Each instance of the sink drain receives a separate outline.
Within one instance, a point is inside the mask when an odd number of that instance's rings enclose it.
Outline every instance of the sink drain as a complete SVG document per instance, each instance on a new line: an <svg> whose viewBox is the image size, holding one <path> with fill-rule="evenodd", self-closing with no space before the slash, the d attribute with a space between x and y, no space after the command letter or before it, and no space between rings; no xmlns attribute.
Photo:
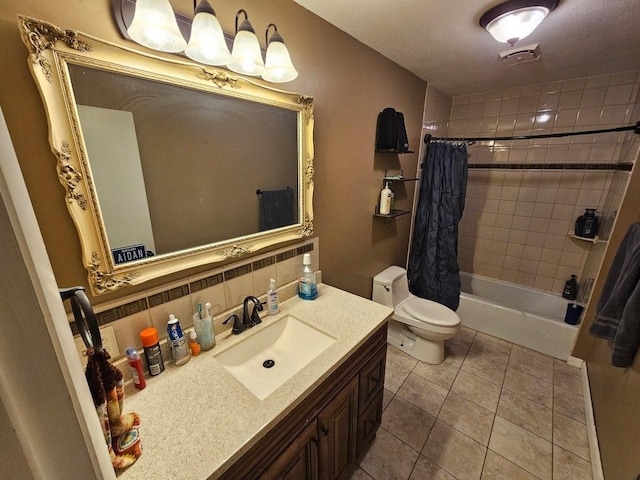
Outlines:
<svg viewBox="0 0 640 480"><path fill-rule="evenodd" d="M266 368L271 368L275 365L275 361L271 359L267 360L266 359L263 363L263 367Z"/></svg>

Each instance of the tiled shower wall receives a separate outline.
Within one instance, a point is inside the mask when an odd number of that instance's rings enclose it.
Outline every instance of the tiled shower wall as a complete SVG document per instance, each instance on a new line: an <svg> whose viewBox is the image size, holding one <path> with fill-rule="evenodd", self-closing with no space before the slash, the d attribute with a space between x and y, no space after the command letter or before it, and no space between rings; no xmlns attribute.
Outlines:
<svg viewBox="0 0 640 480"><path fill-rule="evenodd" d="M452 106L452 98L428 84L425 100L425 105L422 130L422 135L429 134L436 136L446 136L448 132Z"/></svg>
<svg viewBox="0 0 640 480"><path fill-rule="evenodd" d="M614 224L618 209L626 195L632 196L636 202L640 204L640 192L627 191L630 176L630 172L616 171L603 206L602 213L605 221L601 229L601 237L606 241L595 244L591 249L586 261L581 280L583 287L577 300L586 304L590 296L591 290L600 270L607 246L606 240L608 239ZM623 142L620 154L619 161L635 163L640 156L640 135L628 133ZM632 121L640 121L640 94L638 94L631 116Z"/></svg>
<svg viewBox="0 0 640 480"><path fill-rule="evenodd" d="M555 139L483 142L469 147L469 164L499 163L511 166L526 164L536 168L530 170L501 168L470 169L465 212L460 226L459 261L462 270L558 293L572 273L581 276L593 244L567 236L576 219L587 208L596 208L601 216L611 186L624 190L628 173L593 170L594 164L611 164L636 160L634 155L624 154L625 140L633 137L631 133L604 134L567 137ZM638 71L575 79L500 91L454 97L449 130L449 136L484 137L569 132L615 127L631 124L640 119L633 116L640 83ZM548 164L572 164L563 169L549 169ZM618 208L619 202L608 206L610 212Z"/></svg>

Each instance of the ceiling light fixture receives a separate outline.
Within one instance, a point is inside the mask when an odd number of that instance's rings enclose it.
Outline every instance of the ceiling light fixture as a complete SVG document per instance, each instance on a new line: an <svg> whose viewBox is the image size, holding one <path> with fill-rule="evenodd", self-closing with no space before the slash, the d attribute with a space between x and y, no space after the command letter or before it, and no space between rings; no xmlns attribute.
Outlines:
<svg viewBox="0 0 640 480"><path fill-rule="evenodd" d="M207 0L193 1L194 15L193 19L174 13L168 0L112 0L112 9L115 22L122 37L154 50L172 53L184 52L187 57L195 61L209 65L223 66L237 73L254 76L260 76L268 82L277 83L287 82L297 78L298 73L292 63L289 52L275 24L271 23L267 27L265 32L266 54L263 62L263 53L246 11L242 9L237 12L235 22L235 37L223 31L213 9ZM244 21L238 26L240 14L244 14ZM273 33L269 39L269 32L273 27ZM231 54L228 47L232 42ZM189 37L189 42L185 42L185 37Z"/></svg>
<svg viewBox="0 0 640 480"><path fill-rule="evenodd" d="M517 41L526 37L534 31L537 27L558 4L560 0L509 0L492 8L482 15L480 19L479 24L484 28L498 41L503 43L507 43L513 46Z"/></svg>

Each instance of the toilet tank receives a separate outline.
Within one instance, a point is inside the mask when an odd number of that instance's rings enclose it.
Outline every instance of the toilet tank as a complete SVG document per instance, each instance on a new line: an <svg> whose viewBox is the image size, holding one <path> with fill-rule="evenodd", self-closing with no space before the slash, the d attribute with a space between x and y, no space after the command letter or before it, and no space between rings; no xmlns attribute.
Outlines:
<svg viewBox="0 0 640 480"><path fill-rule="evenodd" d="M372 301L386 305L393 308L399 303L410 295L406 275L406 269L396 266L391 266L386 269L375 276L373 280L373 286Z"/></svg>

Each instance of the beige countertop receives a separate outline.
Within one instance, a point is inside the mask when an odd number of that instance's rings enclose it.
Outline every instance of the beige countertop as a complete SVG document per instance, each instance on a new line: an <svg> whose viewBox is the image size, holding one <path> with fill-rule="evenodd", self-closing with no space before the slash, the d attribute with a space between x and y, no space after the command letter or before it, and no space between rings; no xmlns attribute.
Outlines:
<svg viewBox="0 0 640 480"><path fill-rule="evenodd" d="M121 480L175 479L194 480L218 477L334 371L391 315L392 309L321 283L318 298L313 301L304 301L296 297L280 304L281 314L263 318L263 323L237 336L229 333L218 336L216 347L193 358L185 365L177 367L168 362L166 371L156 377L147 378L147 388L133 393L128 389L124 402L124 412L137 412L141 419L140 432L144 454L133 465L119 474ZM237 380L215 359L215 355L234 345L287 314L291 315L335 338L335 342L265 399L260 400Z"/></svg>

